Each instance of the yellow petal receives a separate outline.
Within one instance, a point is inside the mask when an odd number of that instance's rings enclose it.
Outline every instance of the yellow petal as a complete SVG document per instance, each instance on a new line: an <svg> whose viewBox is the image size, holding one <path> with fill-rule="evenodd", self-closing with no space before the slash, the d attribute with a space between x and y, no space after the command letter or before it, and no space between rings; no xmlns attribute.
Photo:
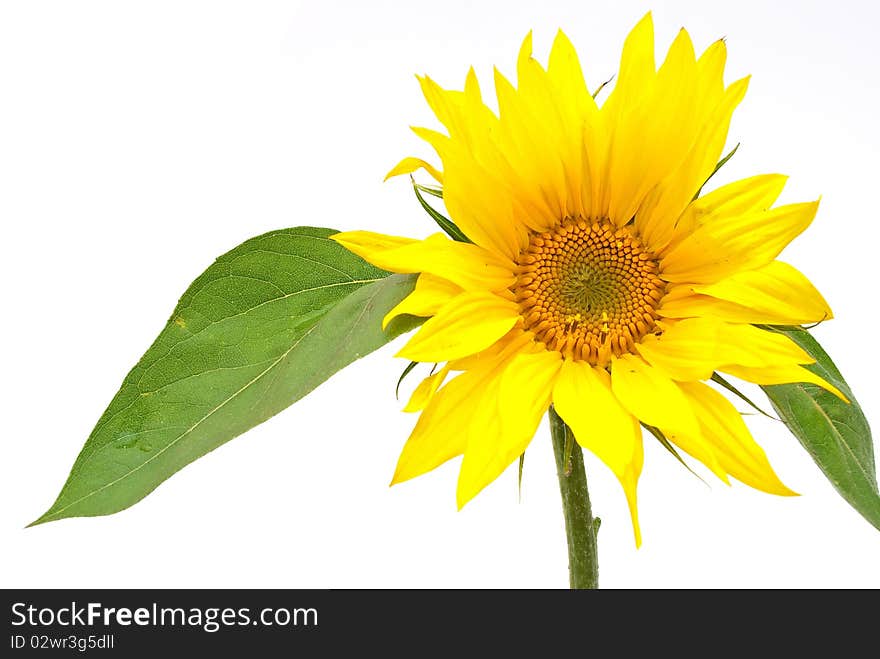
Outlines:
<svg viewBox="0 0 880 659"><path fill-rule="evenodd" d="M688 153L697 132L704 121L694 115L695 99L699 96L696 58L691 40L687 32L682 28L673 42L652 86L645 88L643 99L627 113L622 110L615 126L612 146L610 179L611 193L609 217L619 225L626 224L634 215L641 226L647 214L643 205L651 201L652 193L663 186L670 173L675 171ZM639 158L633 158L632 153L639 153Z"/></svg>
<svg viewBox="0 0 880 659"><path fill-rule="evenodd" d="M518 92L500 72L495 71L495 83L500 115L498 142L514 169L521 173L521 195L534 212L520 220L536 231L546 231L564 215L566 198L564 168L560 153L561 132L555 107L547 104L552 98L547 86L546 75L534 59L521 57L518 68L522 90ZM552 124L553 130L547 130Z"/></svg>
<svg viewBox="0 0 880 659"><path fill-rule="evenodd" d="M652 84L656 71L654 52L654 35L652 14L648 12L630 32L624 43L620 65L614 90L603 108L603 112L615 112L635 105L648 87Z"/></svg>
<svg viewBox="0 0 880 659"><path fill-rule="evenodd" d="M447 149L452 148L455 143L450 137L438 131L423 127L415 126L410 126L411 130L419 137L425 141L435 149L440 156L445 153Z"/></svg>
<svg viewBox="0 0 880 659"><path fill-rule="evenodd" d="M535 345L534 334L523 330L521 326L516 326L499 340L487 348L475 354L448 362L452 371L466 371L483 368L490 364L498 364L508 360L521 351L530 352L531 346Z"/></svg>
<svg viewBox="0 0 880 659"><path fill-rule="evenodd" d="M699 431L695 433L685 432L671 428L659 426L659 429L670 442L704 465L723 482L728 485L730 484L727 474L721 464L711 441ZM680 383L676 385L680 387Z"/></svg>
<svg viewBox="0 0 880 659"><path fill-rule="evenodd" d="M694 291L738 305L751 311L751 315L739 322L775 324L802 324L821 321L832 318L831 309L820 293L804 275L792 266L777 260L759 269L738 273L712 284L695 286Z"/></svg>
<svg viewBox="0 0 880 659"><path fill-rule="evenodd" d="M460 429L467 428L474 410L474 402L493 373L492 369L481 369L460 374L451 380L434 395L420 416L416 425L401 453L391 484L400 483L428 472L452 458L462 454L466 445L466 435Z"/></svg>
<svg viewBox="0 0 880 659"><path fill-rule="evenodd" d="M710 317L703 317L662 324L664 332L659 336L647 336L637 347L641 355L650 363L675 380L686 381L709 379L713 371L732 365L750 367L764 367L794 365L811 363L815 360L787 336L744 324L732 324Z"/></svg>
<svg viewBox="0 0 880 659"><path fill-rule="evenodd" d="M644 423L659 428L668 439L690 455L702 462L726 483L727 477L717 460L710 444L701 436L698 423L686 396L677 384L662 371L647 364L631 354L612 361L612 388L615 395L628 410Z"/></svg>
<svg viewBox="0 0 880 659"><path fill-rule="evenodd" d="M605 463L617 477L623 487L631 515L636 545L642 544L638 520L636 490L643 463L643 448L641 432L637 419L626 410L612 393L610 375L603 369L594 368L584 361L564 361L553 391L553 402L556 410L571 429L580 445L591 451Z"/></svg>
<svg viewBox="0 0 880 659"><path fill-rule="evenodd" d="M505 96L505 106L501 106L501 130L510 121L514 123L516 132L520 134L518 148L525 161L520 166L535 168L533 178L538 184L536 197L544 200L554 221L566 216L584 216L586 212L581 196L585 188L585 168L582 136L585 129L593 128L589 121L596 111L576 114L570 97L571 91L560 89L549 74L531 55L531 41L528 37L523 45L518 62L518 88L514 99ZM575 93L587 92L582 78L580 83L575 83ZM540 224L534 229L541 231L550 226Z"/></svg>
<svg viewBox="0 0 880 659"><path fill-rule="evenodd" d="M563 361L559 352L546 350L541 346L534 345L531 352L522 352L512 359L509 366L504 370L500 382L498 403L501 414L500 422L503 433L510 436L523 435L532 436L538 424L550 405L554 384ZM523 452L518 450L512 453L510 461Z"/></svg>
<svg viewBox="0 0 880 659"><path fill-rule="evenodd" d="M788 337L779 333L761 329L751 325L722 323L717 336L715 355L720 365L725 366L732 364L748 367L767 367L781 365L809 364L815 362L813 358Z"/></svg>
<svg viewBox="0 0 880 659"><path fill-rule="evenodd" d="M408 314L414 316L427 317L435 315L439 310L453 298L462 292L462 288L445 279L426 273L421 273L418 278L414 290L389 312L383 319L382 326L384 330L392 319L400 315Z"/></svg>
<svg viewBox="0 0 880 659"><path fill-rule="evenodd" d="M769 209L780 195L788 177L777 174L755 176L733 182L701 196L692 202L676 222L675 235L679 240L689 235L703 224L723 221L729 218L755 213Z"/></svg>
<svg viewBox="0 0 880 659"><path fill-rule="evenodd" d="M387 173L384 180L400 175L410 174L419 169L423 168L437 181L442 184L442 173L429 163L421 159L413 157L408 157L403 159L393 168Z"/></svg>
<svg viewBox="0 0 880 659"><path fill-rule="evenodd" d="M785 246L798 235L812 222L818 207L818 201L784 206L764 212L753 213L703 224L669 251L662 259L662 277L671 282L714 283L739 271L760 268L775 259Z"/></svg>
<svg viewBox="0 0 880 659"><path fill-rule="evenodd" d="M745 484L768 493L788 496L796 494L781 482L770 465L765 453L752 437L741 416L734 407L723 395L703 383L681 383L681 387L691 403L700 425L703 436L711 442L718 461L725 471Z"/></svg>
<svg viewBox="0 0 880 659"><path fill-rule="evenodd" d="M832 393L845 402L849 402L848 398L836 387L803 366L792 364L761 367L749 367L734 365L726 365L719 370L749 382L762 385L797 383L809 383L817 385Z"/></svg>
<svg viewBox="0 0 880 659"><path fill-rule="evenodd" d="M748 85L746 78L731 84L720 104L703 125L681 166L661 184L655 190L646 202L647 208L643 207L636 216L636 223L646 244L654 251L661 251L675 236L675 222L701 186L711 174L720 157L725 144L732 114L744 96Z"/></svg>
<svg viewBox="0 0 880 659"><path fill-rule="evenodd" d="M547 74L555 86L565 105L571 109L574 116L596 111L596 104L587 89L577 53L567 36L560 29L556 35L549 56Z"/></svg>
<svg viewBox="0 0 880 659"><path fill-rule="evenodd" d="M778 314L769 308L759 310L705 295L696 293L678 295L671 299L664 299L662 306L658 310L659 315L666 318L685 318L708 317L732 323L763 324L801 324L805 322L818 322L821 318L806 319L798 320L799 315L791 313L790 306L798 301L793 299L788 304L780 304ZM831 315L830 308L827 313Z"/></svg>
<svg viewBox="0 0 880 659"><path fill-rule="evenodd" d="M708 317L730 322L763 322L749 320L755 313L748 308L704 295L693 293L691 287L678 289L682 292L674 297L664 298L658 312L661 317L675 319Z"/></svg>
<svg viewBox="0 0 880 659"><path fill-rule="evenodd" d="M417 76L420 85L425 98L434 113L447 129L451 138L468 141L470 134L470 124L469 119L463 111L463 93L444 89L427 76Z"/></svg>
<svg viewBox="0 0 880 659"><path fill-rule="evenodd" d="M685 397L669 376L659 369L651 366L637 356L627 354L612 360L611 375L613 393L626 409L637 418L647 424L692 436L698 433L697 422Z"/></svg>
<svg viewBox="0 0 880 659"><path fill-rule="evenodd" d="M415 412L422 411L430 401L447 376L450 370L447 365L437 372L423 379L413 392L407 404L403 409L404 412Z"/></svg>
<svg viewBox="0 0 880 659"><path fill-rule="evenodd" d="M406 237L394 236L366 231L337 232L329 238L341 244L349 250L368 260L368 256L375 254L377 255L404 247L413 245L421 241Z"/></svg>
<svg viewBox="0 0 880 659"><path fill-rule="evenodd" d="M636 196L635 191L639 186L640 173L628 171L627 150L631 145L642 146L644 142L639 131L643 121L645 99L653 89L656 73L654 50L653 20L649 11L632 30L625 41L614 88L600 111L601 124L607 136L596 144L594 152L602 153L600 168L590 165L592 184L592 217L611 217L611 206L619 207L625 205L628 194L630 201L637 204L640 200Z"/></svg>
<svg viewBox="0 0 880 659"><path fill-rule="evenodd" d="M610 192L607 216L619 226L626 224L637 212L648 194L660 184L684 160L702 123L693 116L697 79L697 65L692 43L686 31L681 30L671 46L665 59L656 75L648 66L646 56L642 65L644 77L642 86L626 105L615 106L616 89L603 112L615 111L607 120L613 121L608 174ZM632 153L639 153L638 158L633 158ZM626 87L621 79L621 89Z"/></svg>
<svg viewBox="0 0 880 659"><path fill-rule="evenodd" d="M559 353L542 350L535 353L517 355L504 369L501 376L486 384L467 427L468 439L457 487L457 502L460 509L524 452L549 405L555 379L562 363Z"/></svg>
<svg viewBox="0 0 880 659"><path fill-rule="evenodd" d="M571 149L565 157L565 168L568 176L573 207L581 206L583 217L596 217L604 214L605 210L601 208L601 187L607 178L605 174L607 144L607 137L604 122L595 101L587 89L577 54L567 36L560 30L557 34L550 54L547 72L551 84L555 91L555 99L564 127L563 143Z"/></svg>
<svg viewBox="0 0 880 659"><path fill-rule="evenodd" d="M487 292L475 291L463 293L454 298L443 307L416 332L396 355L418 362L444 362L476 353L490 346L511 329L520 319L517 304Z"/></svg>
<svg viewBox="0 0 880 659"><path fill-rule="evenodd" d="M466 235L479 244L509 260L515 260L528 242L528 227L525 220L544 218L543 222L549 222L549 215L546 209L524 215L519 215L516 197L510 192L507 184L501 181L485 167L461 158L450 165L451 179L448 175L444 193L444 201L451 216Z"/></svg>
<svg viewBox="0 0 880 659"><path fill-rule="evenodd" d="M466 88L464 92L444 89L427 76L417 76L425 98L439 120L444 124L453 140L462 142L470 148L479 149L487 132L495 124L496 118L490 109L482 103L478 82L475 73L471 67L466 80Z"/></svg>
<svg viewBox="0 0 880 659"><path fill-rule="evenodd" d="M479 353L479 358L471 357L449 363L446 368L450 370L467 370L451 380L431 397L402 453L392 484L410 479L429 471L449 459L463 453L467 442L467 431L476 415L481 411L493 414L496 407L488 391L490 383L496 381L504 368L517 353L534 351L535 346L532 335L521 330L513 330L488 349Z"/></svg>
<svg viewBox="0 0 880 659"><path fill-rule="evenodd" d="M709 379L718 365L716 349L722 322L709 318L692 318L673 323L664 324L664 331L660 336L648 335L637 346L637 350L648 363L661 370L671 378L680 381Z"/></svg>
<svg viewBox="0 0 880 659"><path fill-rule="evenodd" d="M464 92L445 90L428 78L419 78L425 96L438 118L447 127L450 137L426 129L414 128L417 134L433 146L443 162L444 201L450 215L466 235L477 244L508 258L515 258L527 240L522 219L533 215L520 213L521 199L516 190L521 188L516 171L507 160L493 139L499 132L499 120L481 101L476 76L470 71Z"/></svg>
<svg viewBox="0 0 880 659"><path fill-rule="evenodd" d="M700 57L697 63L698 71L698 88L702 94L697 100L701 105L696 116L702 116L707 109L714 108L722 99L725 91L723 76L727 58L726 44L723 39L719 39L709 46Z"/></svg>
<svg viewBox="0 0 880 659"><path fill-rule="evenodd" d="M447 280L466 290L505 291L515 280L512 272L513 264L504 261L476 245L453 241L438 233L420 241L363 231L351 231L332 235L331 238L378 267L398 273L415 273L426 272Z"/></svg>

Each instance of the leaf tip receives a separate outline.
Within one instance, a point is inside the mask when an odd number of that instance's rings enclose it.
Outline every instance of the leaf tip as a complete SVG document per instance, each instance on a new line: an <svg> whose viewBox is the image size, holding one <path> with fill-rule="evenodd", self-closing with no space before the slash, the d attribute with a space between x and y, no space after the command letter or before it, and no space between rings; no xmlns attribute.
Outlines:
<svg viewBox="0 0 880 659"><path fill-rule="evenodd" d="M28 524L24 527L25 529L35 527L46 523L53 520L51 519L52 508L33 521Z"/></svg>

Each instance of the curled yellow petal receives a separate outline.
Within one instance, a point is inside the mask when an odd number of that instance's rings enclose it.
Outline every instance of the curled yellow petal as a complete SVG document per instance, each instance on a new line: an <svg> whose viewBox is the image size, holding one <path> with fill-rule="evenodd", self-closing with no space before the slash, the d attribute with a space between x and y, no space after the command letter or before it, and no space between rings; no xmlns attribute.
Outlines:
<svg viewBox="0 0 880 659"><path fill-rule="evenodd" d="M429 163L421 159L413 157L407 157L403 159L387 173L384 180L387 180L393 177L401 175L410 174L420 169L425 169L437 182L442 184L443 180L442 174L439 170Z"/></svg>

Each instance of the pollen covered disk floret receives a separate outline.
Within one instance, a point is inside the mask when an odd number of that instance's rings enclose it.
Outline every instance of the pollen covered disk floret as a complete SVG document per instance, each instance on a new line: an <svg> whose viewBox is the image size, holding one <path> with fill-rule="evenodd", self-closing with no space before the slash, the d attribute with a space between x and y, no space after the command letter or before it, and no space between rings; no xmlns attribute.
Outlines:
<svg viewBox="0 0 880 659"><path fill-rule="evenodd" d="M584 360L593 365L608 365L611 356L634 352L636 343L645 335L657 329L657 309L665 291L665 283L658 275L659 265L655 257L627 227L617 228L608 221L567 220L552 231L532 235L518 262L516 283L513 289L526 326L548 349L559 351L568 359Z"/></svg>

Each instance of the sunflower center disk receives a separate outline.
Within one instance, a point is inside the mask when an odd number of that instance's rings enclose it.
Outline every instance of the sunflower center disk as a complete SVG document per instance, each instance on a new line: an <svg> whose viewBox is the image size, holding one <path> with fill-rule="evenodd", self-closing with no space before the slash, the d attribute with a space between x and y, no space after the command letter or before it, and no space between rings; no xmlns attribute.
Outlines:
<svg viewBox="0 0 880 659"><path fill-rule="evenodd" d="M553 231L532 235L528 247L520 255L517 281L512 289L520 306L525 327L550 349L559 351L568 359L585 360L594 365L605 365L611 356L631 352L639 340L656 329L657 307L665 292L665 285L658 275L658 261L628 228L615 228L609 221L568 220Z"/></svg>

